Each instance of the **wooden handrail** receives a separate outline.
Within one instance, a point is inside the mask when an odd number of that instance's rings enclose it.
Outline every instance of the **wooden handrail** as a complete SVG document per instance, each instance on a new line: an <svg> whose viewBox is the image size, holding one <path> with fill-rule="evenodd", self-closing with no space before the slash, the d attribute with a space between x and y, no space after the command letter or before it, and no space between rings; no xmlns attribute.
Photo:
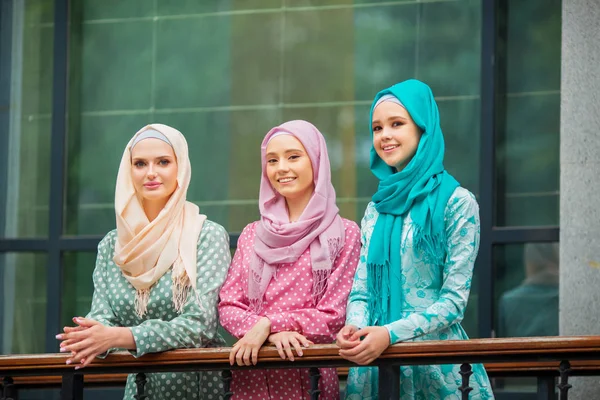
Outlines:
<svg viewBox="0 0 600 400"><path fill-rule="evenodd" d="M553 376L559 376L559 362L556 361L552 362L533 362L511 363L488 363L484 364L487 372L490 377L533 376L543 374ZM35 387L38 386L48 386L59 387L63 378L59 375L57 376L30 376L14 377L14 383L19 386ZM91 374L85 377L85 381L86 385L121 386L125 384L128 374ZM600 360L594 360L590 361L574 361L571 363L572 375L585 375L589 373L600 373ZM338 376L345 377L348 373L348 367L341 367L336 369L338 370Z"/></svg>
<svg viewBox="0 0 600 400"><path fill-rule="evenodd" d="M584 336L580 337L547 337L476 339L461 341L430 341L401 343L389 347L376 362L386 361L406 365L456 363L465 362L484 363L491 375L512 372L544 373L557 370L560 360L570 360L574 371L600 371L600 336ZM85 369L86 381L104 381L100 377L92 378L95 373L105 375L105 381L116 378L122 373L144 368L147 372L167 367L192 369L196 368L225 369L229 368L229 348L204 348L200 349L184 349L146 355L137 359L126 352L115 352L103 360L96 360ZM20 376L45 376L58 375L72 371L73 367L65 364L68 354L37 354L35 355L12 355L0 356L0 376L13 376L16 382L32 382L37 379L40 383L51 382L46 378L16 378ZM310 365L347 367L353 365L339 356L337 345L316 345L304 350L304 355L293 363L281 360L276 350L272 347L265 347L260 351L258 367L268 368L283 365L289 367L306 367Z"/></svg>

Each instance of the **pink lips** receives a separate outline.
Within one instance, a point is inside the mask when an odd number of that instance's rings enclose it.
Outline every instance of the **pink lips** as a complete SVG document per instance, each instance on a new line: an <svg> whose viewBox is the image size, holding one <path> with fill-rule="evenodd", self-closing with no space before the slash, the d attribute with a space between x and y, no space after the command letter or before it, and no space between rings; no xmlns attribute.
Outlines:
<svg viewBox="0 0 600 400"><path fill-rule="evenodd" d="M387 153L391 152L397 149L400 146L395 146L397 147L394 147L390 149L383 149L384 152Z"/></svg>
<svg viewBox="0 0 600 400"><path fill-rule="evenodd" d="M148 189L155 189L157 188L162 184L158 182L148 182L144 184L144 188L145 187Z"/></svg>

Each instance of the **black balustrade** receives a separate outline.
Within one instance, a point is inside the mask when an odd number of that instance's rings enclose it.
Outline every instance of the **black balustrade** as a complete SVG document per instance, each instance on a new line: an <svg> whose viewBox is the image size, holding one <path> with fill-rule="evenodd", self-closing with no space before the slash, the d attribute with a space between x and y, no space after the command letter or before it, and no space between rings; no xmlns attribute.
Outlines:
<svg viewBox="0 0 600 400"><path fill-rule="evenodd" d="M573 386L568 383L568 378L571 371L570 365L569 361L562 361L559 368L560 372L560 382L557 386L559 390L560 396L560 400L568 400L568 390Z"/></svg>
<svg viewBox="0 0 600 400"><path fill-rule="evenodd" d="M145 393L145 386L147 382L146 376L145 374L140 372L136 374L136 378L135 381L137 394L133 397L137 400L148 400L148 396Z"/></svg>
<svg viewBox="0 0 600 400"><path fill-rule="evenodd" d="M465 363L460 366L460 374L462 378L462 383L458 390L461 392L461 400L469 400L469 394L473 388L469 386L469 381L472 374L472 368L470 364Z"/></svg>

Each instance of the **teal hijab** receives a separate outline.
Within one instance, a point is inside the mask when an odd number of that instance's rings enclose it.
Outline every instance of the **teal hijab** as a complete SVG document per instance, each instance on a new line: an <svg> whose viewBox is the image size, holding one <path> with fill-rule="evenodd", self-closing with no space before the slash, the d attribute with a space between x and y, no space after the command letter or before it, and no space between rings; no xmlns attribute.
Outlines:
<svg viewBox="0 0 600 400"><path fill-rule="evenodd" d="M369 324L381 326L402 318L403 288L401 268L400 246L404 219L410 214L413 246L416 255L422 257L428 263L443 267L446 250L446 240L444 218L445 207L450 197L459 184L444 168L443 161L445 149L438 108L431 90L425 83L412 79L392 86L379 92L375 97L371 107L369 124L371 125L374 109L379 99L385 95L392 95L400 101L422 132L421 138L415 155L405 168L398 172L383 161L372 146L370 154L370 169L380 181L377 192L371 197L379 214L370 240L367 261L370 320Z"/></svg>

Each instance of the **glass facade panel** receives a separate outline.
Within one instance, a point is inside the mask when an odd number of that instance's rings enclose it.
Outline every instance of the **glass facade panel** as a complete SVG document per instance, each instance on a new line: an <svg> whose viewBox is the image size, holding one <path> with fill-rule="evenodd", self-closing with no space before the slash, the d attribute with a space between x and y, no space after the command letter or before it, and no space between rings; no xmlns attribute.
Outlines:
<svg viewBox="0 0 600 400"><path fill-rule="evenodd" d="M478 326L478 314L479 292L479 278L480 272L477 264L476 264L471 285L470 297L464 314L464 318L461 324L463 328L466 332L469 338L476 338L480 337Z"/></svg>
<svg viewBox="0 0 600 400"><path fill-rule="evenodd" d="M47 301L46 290L46 264L47 258L45 254L27 253L0 253L0 307L2 320L0 322L0 354L27 354L45 352L45 343L46 305Z"/></svg>
<svg viewBox="0 0 600 400"><path fill-rule="evenodd" d="M560 122L561 0L552 0L543 2L508 0L506 5L507 25L506 36L499 38L499 45L506 50L506 91L503 100L504 114L498 116L497 171L498 196L497 203L497 226L559 225L559 172Z"/></svg>
<svg viewBox="0 0 600 400"><path fill-rule="evenodd" d="M72 318L77 316L82 317L86 315L90 310L92 301L93 289L93 284L92 275L95 267L96 257L96 252L68 252L63 254L63 289L61 295L61 329L65 326L74 326Z"/></svg>
<svg viewBox="0 0 600 400"><path fill-rule="evenodd" d="M0 196L0 237L18 238L46 236L48 232L48 213L50 165L51 96L53 47L53 26L52 21L53 1L29 1L2 2L2 24L9 29L3 30L2 44L0 50L0 101L0 143L2 158L0 162L0 186L7 189Z"/></svg>
<svg viewBox="0 0 600 400"><path fill-rule="evenodd" d="M559 243L527 243L516 245L508 245L496 248L495 255L495 295L496 312L495 332L498 337L556 336L559 334L558 323L559 281Z"/></svg>
<svg viewBox="0 0 600 400"><path fill-rule="evenodd" d="M106 12L84 1L79 28L73 31L81 48L71 60L73 73L81 74L81 89L71 99L67 193L66 234L103 234L114 227L114 182L122 150L133 133L147 123L162 122L180 129L188 139L193 168L192 182L188 196L208 217L224 225L231 232L240 232L246 224L258 218L257 198L260 175L259 145L263 136L271 127L290 119L309 119L326 135L332 162L332 173L342 213L345 217L359 221L377 183L368 169L370 141L367 109L377 89L413 76L429 81L437 95L448 147L447 167L468 188L477 194L479 102L479 60L480 4L476 1L417 3L412 2L358 3L339 1L325 4L297 1L252 7L246 2L159 2L136 9L123 6ZM455 37L448 38L445 32L452 27ZM101 61L110 58L109 66ZM453 74L453 79L441 78Z"/></svg>
<svg viewBox="0 0 600 400"><path fill-rule="evenodd" d="M495 310L494 333L499 337L559 336L559 243L526 243L511 245L499 246L495 248L495 261L494 298ZM500 378L495 380L495 390L496 394L523 393L534 393L536 389L536 378L531 378Z"/></svg>

